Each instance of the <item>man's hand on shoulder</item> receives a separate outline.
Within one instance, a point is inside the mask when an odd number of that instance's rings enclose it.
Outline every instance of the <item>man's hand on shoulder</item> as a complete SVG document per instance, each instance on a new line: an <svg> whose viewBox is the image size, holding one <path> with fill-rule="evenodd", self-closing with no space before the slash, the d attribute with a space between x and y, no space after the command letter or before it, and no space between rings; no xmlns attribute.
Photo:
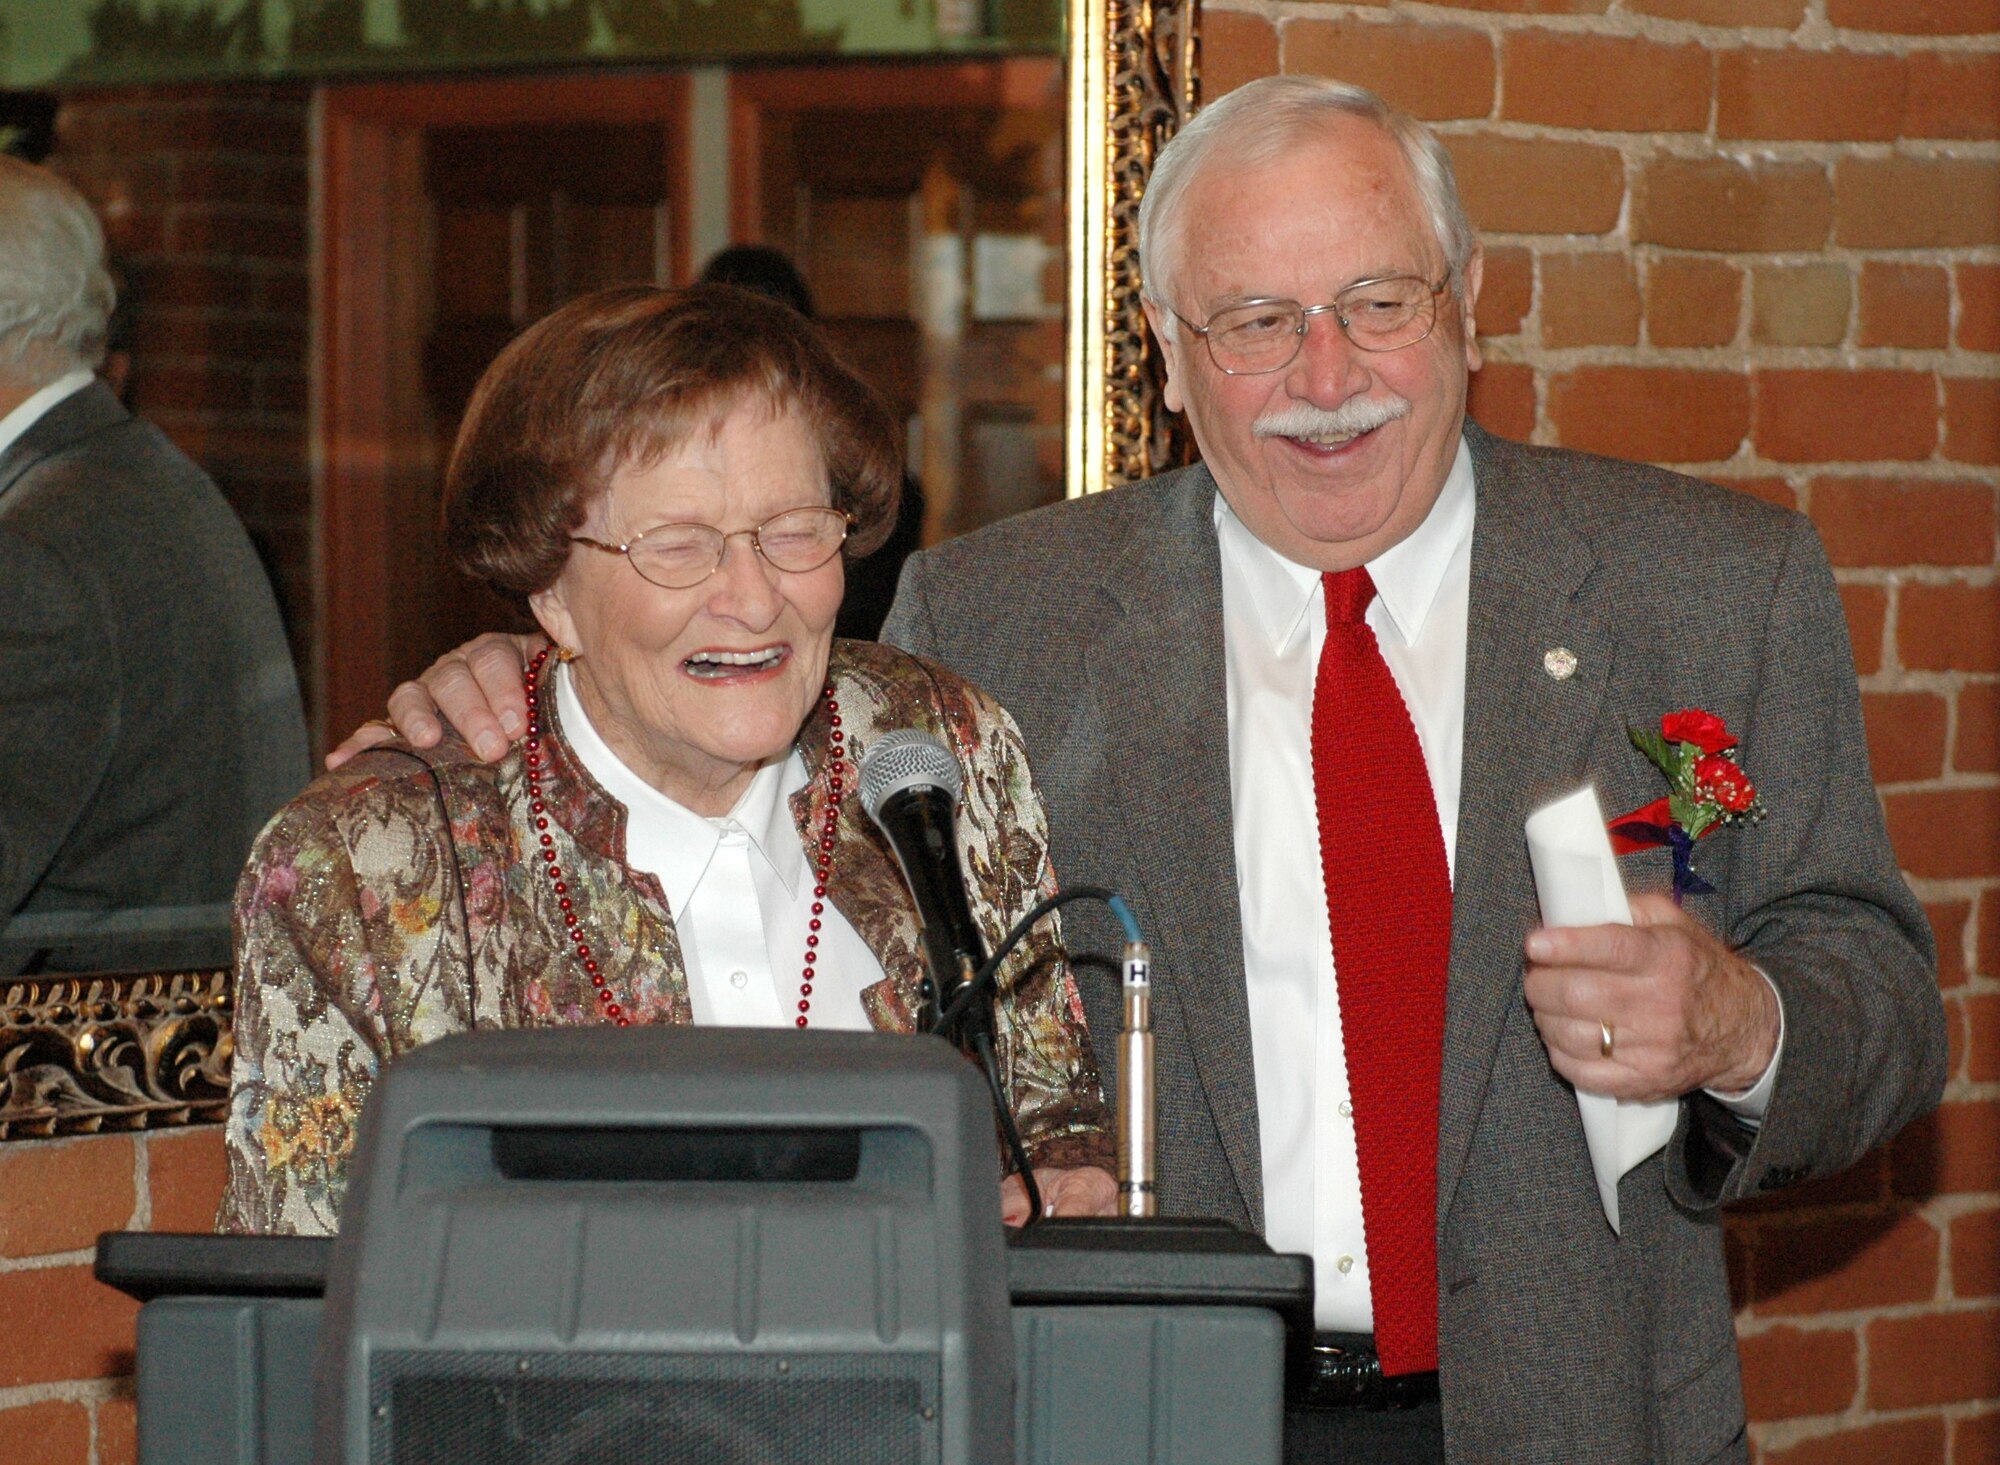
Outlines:
<svg viewBox="0 0 2000 1465"><path fill-rule="evenodd" d="M1770 1065L1779 1040L1781 1020L1777 997L1762 973L1663 896L1643 895L1631 900L1634 925L1539 929L1526 938L1525 996L1556 1072L1582 1091L1641 1101L1669 1099L1703 1088L1731 1095L1752 1088Z"/></svg>
<svg viewBox="0 0 2000 1465"><path fill-rule="evenodd" d="M432 747L442 739L445 721L456 729L484 762L499 760L527 728L524 666L547 642L540 634L487 633L439 657L418 681L400 683L388 700L389 719L366 722L326 756L327 769L336 769L364 750L398 736L417 747Z"/></svg>

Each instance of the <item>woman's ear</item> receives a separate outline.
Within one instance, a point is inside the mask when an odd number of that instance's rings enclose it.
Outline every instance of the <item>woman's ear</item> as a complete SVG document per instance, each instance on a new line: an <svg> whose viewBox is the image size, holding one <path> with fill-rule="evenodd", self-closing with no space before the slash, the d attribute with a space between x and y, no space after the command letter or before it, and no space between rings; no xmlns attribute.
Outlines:
<svg viewBox="0 0 2000 1465"><path fill-rule="evenodd" d="M581 652L576 624L567 604L564 592L565 576L559 576L554 584L529 596L529 607L546 635L559 647Z"/></svg>

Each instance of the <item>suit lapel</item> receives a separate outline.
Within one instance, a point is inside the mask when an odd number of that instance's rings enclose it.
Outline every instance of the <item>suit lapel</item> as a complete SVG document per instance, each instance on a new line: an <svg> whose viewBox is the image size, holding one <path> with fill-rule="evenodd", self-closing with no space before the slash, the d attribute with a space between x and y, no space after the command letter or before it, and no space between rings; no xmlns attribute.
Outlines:
<svg viewBox="0 0 2000 1465"><path fill-rule="evenodd" d="M1537 471L1529 451L1494 438L1468 423L1466 435L1474 456L1477 499L1469 603L1462 797L1457 842L1439 1142L1439 1215L1446 1216L1482 1111L1499 1041L1511 1011L1521 1003L1521 938L1538 918L1522 827L1528 811L1584 783L1608 685L1615 642L1608 621L1610 609L1587 591L1596 558L1591 546L1567 527L1561 503ZM1551 673L1550 653L1567 650L1575 668L1566 678Z"/></svg>
<svg viewBox="0 0 2000 1465"><path fill-rule="evenodd" d="M1240 1194L1255 1226L1263 1225L1260 1145L1234 852L1219 551L1212 519L1214 482L1204 467L1184 471L1152 531L1131 536L1125 558L1104 581L1122 611L1088 652L1088 672L1116 803L1103 816L1118 827L1133 858L1121 864L1140 885L1148 937L1172 962L1155 1002L1178 1008L1178 1017Z"/></svg>

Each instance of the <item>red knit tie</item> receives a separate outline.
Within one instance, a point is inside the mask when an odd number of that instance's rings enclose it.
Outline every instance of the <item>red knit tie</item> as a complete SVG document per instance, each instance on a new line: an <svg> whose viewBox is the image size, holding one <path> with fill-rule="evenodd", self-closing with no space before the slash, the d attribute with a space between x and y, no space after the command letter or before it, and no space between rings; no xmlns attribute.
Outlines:
<svg viewBox="0 0 2000 1465"><path fill-rule="evenodd" d="M1414 725L1364 614L1376 591L1365 567L1324 576L1327 631L1315 688L1312 739L1316 804L1358 1160L1378 1353L1388 1374L1428 1371L1437 1367L1436 1187L1439 1093L1452 896L1434 796Z"/></svg>

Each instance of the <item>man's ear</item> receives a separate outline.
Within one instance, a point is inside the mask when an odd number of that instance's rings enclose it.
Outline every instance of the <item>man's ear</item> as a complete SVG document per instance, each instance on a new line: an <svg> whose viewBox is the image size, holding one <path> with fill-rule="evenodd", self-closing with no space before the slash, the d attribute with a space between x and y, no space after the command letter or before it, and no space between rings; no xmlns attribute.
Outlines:
<svg viewBox="0 0 2000 1465"><path fill-rule="evenodd" d="M1476 242L1469 259L1461 274L1461 292L1462 327L1467 371L1476 371L1481 366L1481 355L1478 342L1476 319L1476 306L1483 279L1483 248Z"/></svg>
<svg viewBox="0 0 2000 1465"><path fill-rule="evenodd" d="M1155 338L1159 342L1167 378L1163 393L1164 403L1170 411L1184 412L1184 401L1180 387L1183 343L1170 334L1170 321L1165 309L1149 298L1142 298L1142 305Z"/></svg>

